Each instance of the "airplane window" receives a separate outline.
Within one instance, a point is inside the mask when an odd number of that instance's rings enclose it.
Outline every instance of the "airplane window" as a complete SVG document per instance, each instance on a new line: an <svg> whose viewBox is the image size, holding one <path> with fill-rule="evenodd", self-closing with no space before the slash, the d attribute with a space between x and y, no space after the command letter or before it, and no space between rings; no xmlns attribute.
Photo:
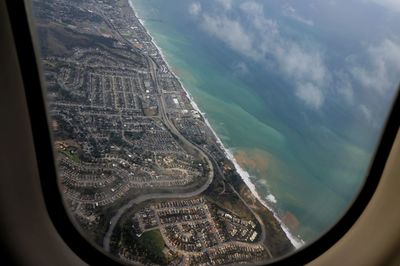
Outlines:
<svg viewBox="0 0 400 266"><path fill-rule="evenodd" d="M295 253L319 238L337 223L355 199L362 188L397 90L400 74L400 5L392 1L360 0L317 1L193 0L32 0L33 13L47 93L47 101L59 177L59 187L71 219L87 240L118 260L130 264L186 265L261 264Z"/></svg>

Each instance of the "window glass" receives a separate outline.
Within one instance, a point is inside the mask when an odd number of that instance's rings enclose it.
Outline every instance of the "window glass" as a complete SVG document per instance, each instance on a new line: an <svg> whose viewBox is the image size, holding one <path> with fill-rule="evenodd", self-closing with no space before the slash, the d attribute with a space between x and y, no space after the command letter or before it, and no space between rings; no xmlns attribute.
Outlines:
<svg viewBox="0 0 400 266"><path fill-rule="evenodd" d="M400 5L393 1L361 0L307 1L156 0L33 0L33 9L47 89L47 96L59 174L59 186L72 219L87 239L115 257L132 264L213 265L266 262L288 254L315 240L335 224L354 200L363 184L398 85L400 71Z"/></svg>

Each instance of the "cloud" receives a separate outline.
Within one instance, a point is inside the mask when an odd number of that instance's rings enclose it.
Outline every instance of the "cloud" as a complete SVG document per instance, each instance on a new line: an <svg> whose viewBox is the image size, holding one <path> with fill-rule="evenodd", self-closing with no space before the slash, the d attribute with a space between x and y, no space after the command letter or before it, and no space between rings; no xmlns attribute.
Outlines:
<svg viewBox="0 0 400 266"><path fill-rule="evenodd" d="M304 101L308 106L313 108L315 109L319 109L322 105L324 101L324 97L321 90L317 87L314 85L310 83L305 83L307 84L299 84L296 89L296 96L300 99Z"/></svg>
<svg viewBox="0 0 400 266"><path fill-rule="evenodd" d="M194 2L190 4L189 9L189 13L194 16L198 16L201 12L202 11L202 7L200 3L196 2Z"/></svg>
<svg viewBox="0 0 400 266"><path fill-rule="evenodd" d="M391 11L400 12L400 1L396 0L365 0L372 3L374 3L383 7Z"/></svg>
<svg viewBox="0 0 400 266"><path fill-rule="evenodd" d="M314 83L318 85L322 85L326 81L327 71L321 55L319 52L308 51L297 44L286 40L283 40L281 44L276 46L274 50L275 56L282 70L289 76L301 81L306 81Z"/></svg>
<svg viewBox="0 0 400 266"><path fill-rule="evenodd" d="M355 99L354 94L354 89L351 83L349 75L347 72L342 71L337 73L336 72L335 78L337 81L336 88L337 94L343 98L347 104L354 104Z"/></svg>
<svg viewBox="0 0 400 266"><path fill-rule="evenodd" d="M290 80L294 81L295 89L295 94L299 99L303 101L305 105L313 109L320 109L324 101L326 88L328 85L328 71L326 66L320 53L315 51L309 51L306 49L301 47L297 44L286 40L281 40L278 44L273 47L273 53L280 70L283 71Z"/></svg>
<svg viewBox="0 0 400 266"><path fill-rule="evenodd" d="M246 19L240 19L237 17L233 17L223 8L217 8L212 12L202 14L202 19L201 26L204 30L227 44L230 48L243 55L274 69L278 69L287 75L297 88L295 88L294 95L312 109L320 108L325 96L323 91L327 81L328 72L324 62L322 54L314 47L305 47L283 36L280 32L278 21L266 17L263 5L257 2L251 1L247 1L239 4L239 10Z"/></svg>
<svg viewBox="0 0 400 266"><path fill-rule="evenodd" d="M289 5L288 5L283 8L283 15L290 18L302 23L303 23L309 26L314 26L314 22L311 20L307 19L303 17L298 14L295 8Z"/></svg>
<svg viewBox="0 0 400 266"><path fill-rule="evenodd" d="M363 114L365 119L369 122L373 121L371 112L367 106L363 104L361 104L360 107L360 109L362 113Z"/></svg>
<svg viewBox="0 0 400 266"><path fill-rule="evenodd" d="M367 44L355 54L349 56L343 63L342 67L334 66L328 67L324 52L318 44L309 40L292 38L280 20L274 17L268 17L263 2L250 0L236 2L220 0L215 0L213 8L203 10L200 4L193 3L190 13L196 15L196 19L202 29L222 42L239 54L258 63L270 72L280 74L289 83L293 97L310 110L315 111L322 111L328 100L347 105L345 110L352 110L373 127L377 127L377 122L384 112L382 103L392 96L400 80L400 39L388 38L374 44ZM313 22L302 18L294 8L287 5L284 15L300 22L312 26ZM243 75L249 72L248 67L239 56L238 63L231 66L233 75ZM362 0L374 2L374 0ZM382 1L386 3L391 1Z"/></svg>
<svg viewBox="0 0 400 266"><path fill-rule="evenodd" d="M366 122L375 128L380 127L379 122L386 113L388 106L384 104L392 100L399 84L400 80L400 40L385 39L378 43L365 46L365 51L359 55L351 57L347 60L348 66L348 76L356 82L354 86L358 91L357 103L359 110Z"/></svg>
<svg viewBox="0 0 400 266"><path fill-rule="evenodd" d="M224 9L225 10L230 10L232 7L232 0L216 0L216 2L220 4Z"/></svg>
<svg viewBox="0 0 400 266"><path fill-rule="evenodd" d="M265 37L270 37L270 35L274 35L279 33L278 25L276 21L269 19L267 19L264 13L264 9L262 5L258 3L254 2L245 2L240 5L240 8L245 15L250 19L250 21L255 28L255 29L259 31L260 34L266 34Z"/></svg>
<svg viewBox="0 0 400 266"><path fill-rule="evenodd" d="M226 44L234 50L247 56L253 58L257 57L256 53L253 48L253 41L251 37L239 22L235 20L231 19L226 16L210 16L205 14L203 17L202 27L210 34L225 42Z"/></svg>
<svg viewBox="0 0 400 266"><path fill-rule="evenodd" d="M255 16L263 15L263 6L259 3L258 3L251 1L246 1L248 2L243 2L240 6L241 9L245 12L249 14L251 14Z"/></svg>
<svg viewBox="0 0 400 266"><path fill-rule="evenodd" d="M377 129L380 127L378 122L380 119L374 115L374 114L369 107L365 104L360 104L359 107L359 109L364 118L367 122L368 123L373 127Z"/></svg>
<svg viewBox="0 0 400 266"><path fill-rule="evenodd" d="M362 86L376 91L381 94L391 91L396 88L400 80L399 74L400 72L400 43L389 39L386 39L376 46L369 46L367 49L366 58L369 64L363 65L358 62L353 62L353 66L350 67L350 72L353 76L355 80L359 82Z"/></svg>

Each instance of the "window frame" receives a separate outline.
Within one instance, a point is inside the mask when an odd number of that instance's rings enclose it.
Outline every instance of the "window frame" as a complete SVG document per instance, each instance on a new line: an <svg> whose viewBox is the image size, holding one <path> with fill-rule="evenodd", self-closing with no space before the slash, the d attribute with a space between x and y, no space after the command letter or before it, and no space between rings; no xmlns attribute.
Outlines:
<svg viewBox="0 0 400 266"><path fill-rule="evenodd" d="M30 3L23 0L5 0L12 28L14 40L23 81L29 113L41 186L47 211L51 221L61 237L71 250L85 262L91 265L119 265L127 263L105 252L85 238L83 233L73 223L64 204L62 192L59 190L57 169L54 157L53 143L49 125L49 118L47 110L44 81L38 55L37 40L30 14ZM392 108L387 119L368 171L364 184L359 193L342 217L338 220L336 224L315 241L286 256L271 261L266 265L302 265L307 264L327 251L347 233L363 212L374 194L378 185L390 152L400 125L400 90L398 90L393 103Z"/></svg>

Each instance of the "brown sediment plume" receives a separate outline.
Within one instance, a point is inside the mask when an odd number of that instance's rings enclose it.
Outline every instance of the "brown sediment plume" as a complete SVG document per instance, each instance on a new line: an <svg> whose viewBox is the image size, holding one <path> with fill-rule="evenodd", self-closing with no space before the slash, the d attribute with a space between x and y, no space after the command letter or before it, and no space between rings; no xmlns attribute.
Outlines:
<svg viewBox="0 0 400 266"><path fill-rule="evenodd" d="M173 72L178 78L183 78L183 76L185 80L192 82L196 82L196 80L192 73L186 70L181 68L178 68L171 66L170 67Z"/></svg>
<svg viewBox="0 0 400 266"><path fill-rule="evenodd" d="M252 172L265 174L268 170L269 164L270 166L271 158L272 156L267 152L263 150L259 149L240 149L240 150L235 151L234 156L237 162L244 168Z"/></svg>
<svg viewBox="0 0 400 266"><path fill-rule="evenodd" d="M299 224L300 224L298 219L297 218L293 213L289 212L284 212L286 213L282 216L282 220L285 225L292 231L290 232L297 232L298 228L299 228Z"/></svg>

